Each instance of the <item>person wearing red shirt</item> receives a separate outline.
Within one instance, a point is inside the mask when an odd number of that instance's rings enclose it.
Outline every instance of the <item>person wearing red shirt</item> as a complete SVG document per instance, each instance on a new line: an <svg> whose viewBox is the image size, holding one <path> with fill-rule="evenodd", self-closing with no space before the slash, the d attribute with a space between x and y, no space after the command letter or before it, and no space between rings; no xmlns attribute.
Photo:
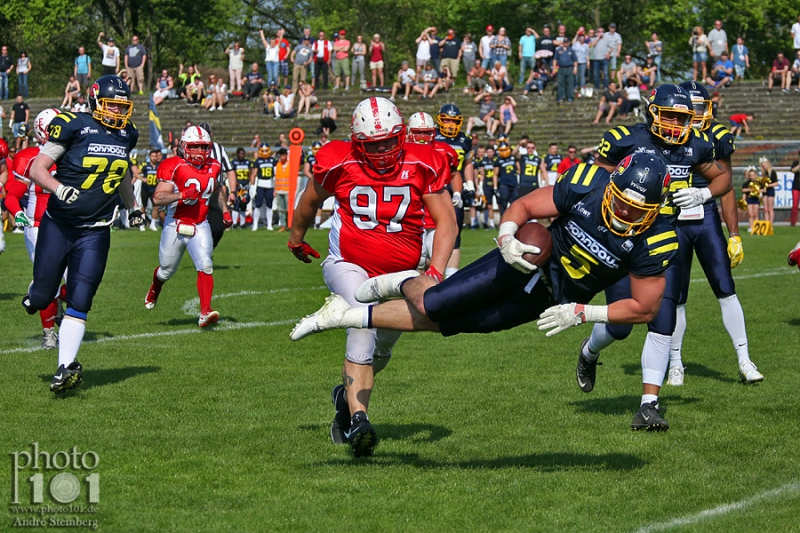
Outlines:
<svg viewBox="0 0 800 533"><path fill-rule="evenodd" d="M755 116L751 113L740 113L729 116L729 120L731 125L730 132L737 138L741 138L742 129L744 129L745 133L750 134L750 131L748 121L752 121Z"/></svg>
<svg viewBox="0 0 800 533"><path fill-rule="evenodd" d="M789 93L792 78L790 72L790 65L789 61L782 52L779 52L773 64L768 80L768 91L771 91L775 80L780 80L780 85L783 93Z"/></svg>
<svg viewBox="0 0 800 533"><path fill-rule="evenodd" d="M221 315L210 307L213 289L213 265L212 261L213 239L207 217L209 200L217 187L216 179L220 171L220 163L211 157L212 144L210 134L202 128L194 126L184 131L181 140L182 156L168 158L158 168L158 183L153 198L154 205L169 206L159 246L159 267L153 272L153 281L145 298L145 308L154 309L164 283L174 275L186 250L192 259L198 274L197 283L200 305L199 327L204 328L218 321ZM229 228L232 224L231 213L223 212L223 223Z"/></svg>
<svg viewBox="0 0 800 533"><path fill-rule="evenodd" d="M572 167L582 162L577 155L577 148L572 145L568 147L568 155L562 159L558 166L557 170L559 177Z"/></svg>
<svg viewBox="0 0 800 533"><path fill-rule="evenodd" d="M0 198L4 197L4 190L8 176L8 168L11 163L8 154L9 151L7 142L0 136ZM4 221L3 217L6 216L4 210L0 219L0 255L4 252L5 248L4 227Z"/></svg>
<svg viewBox="0 0 800 533"><path fill-rule="evenodd" d="M291 50L291 43L284 37L285 31L282 27L276 33L277 43L279 50L278 86L284 86L290 84L289 71L289 66L288 61ZM283 83L280 82L280 76L283 76Z"/></svg>
<svg viewBox="0 0 800 533"><path fill-rule="evenodd" d="M373 97L362 101L356 106L351 120L352 142L331 141L319 150L313 173L314 179L301 196L295 213L288 245L295 257L307 263L320 255L302 240L314 220L317 209L326 198L334 196L336 201L329 241L329 255L322 263L324 280L331 292L340 295L352 305L360 305L355 298L355 291L362 282L384 273L415 270L421 255L424 211L429 212L436 227L431 265L426 273L440 282L458 232L451 200L445 188L449 176L448 167L440 161L441 156L429 146L405 142L406 128L402 117L395 105L385 98ZM337 412L331 427L331 437L334 443L349 443L356 457L371 455L378 438L366 415L375 375L388 364L392 348L399 336L396 332L371 329L349 331L342 374L343 384L335 387L332 396Z"/></svg>

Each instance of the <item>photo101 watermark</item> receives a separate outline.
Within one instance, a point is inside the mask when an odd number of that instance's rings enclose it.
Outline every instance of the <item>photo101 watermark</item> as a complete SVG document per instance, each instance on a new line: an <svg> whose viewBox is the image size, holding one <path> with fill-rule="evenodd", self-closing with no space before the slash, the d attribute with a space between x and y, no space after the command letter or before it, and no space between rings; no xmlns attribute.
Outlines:
<svg viewBox="0 0 800 533"><path fill-rule="evenodd" d="M100 499L100 475L96 470L100 463L100 456L94 451L81 452L76 445L70 449L51 453L40 448L38 441L30 444L30 450L11 452L12 482L9 512L14 517L11 527L85 527L94 529L98 527L96 516Z"/></svg>

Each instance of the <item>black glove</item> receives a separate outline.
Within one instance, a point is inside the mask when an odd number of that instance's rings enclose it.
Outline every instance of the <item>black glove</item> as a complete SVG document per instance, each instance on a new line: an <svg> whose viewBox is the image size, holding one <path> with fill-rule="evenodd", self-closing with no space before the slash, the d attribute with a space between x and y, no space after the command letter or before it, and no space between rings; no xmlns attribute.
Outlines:
<svg viewBox="0 0 800 533"><path fill-rule="evenodd" d="M129 211L129 223L130 227L139 227L144 225L145 221L145 215L138 209L134 209Z"/></svg>

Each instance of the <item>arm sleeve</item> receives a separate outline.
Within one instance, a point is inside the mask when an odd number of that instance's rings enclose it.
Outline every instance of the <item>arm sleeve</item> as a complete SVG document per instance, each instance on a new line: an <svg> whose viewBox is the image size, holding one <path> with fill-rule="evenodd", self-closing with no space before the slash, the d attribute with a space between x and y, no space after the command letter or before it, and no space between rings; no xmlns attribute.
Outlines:
<svg viewBox="0 0 800 533"><path fill-rule="evenodd" d="M655 276L663 273L676 256L679 248L677 235L673 227L667 223L659 221L642 237L642 241L637 244L637 254L631 258L631 264L636 266L629 271L633 274L641 276Z"/></svg>

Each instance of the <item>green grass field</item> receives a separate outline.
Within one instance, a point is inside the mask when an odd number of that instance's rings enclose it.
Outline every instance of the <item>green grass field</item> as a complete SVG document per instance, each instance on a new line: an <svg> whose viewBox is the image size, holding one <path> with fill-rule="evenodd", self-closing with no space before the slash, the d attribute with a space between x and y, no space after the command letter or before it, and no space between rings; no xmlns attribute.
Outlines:
<svg viewBox="0 0 800 533"><path fill-rule="evenodd" d="M629 430L640 396L640 355L645 328L604 352L595 391L582 394L574 380L577 349L590 326L577 327L548 340L531 324L500 334L446 338L431 334L405 334L397 345L392 363L377 379L370 414L381 441L373 458L354 460L348 447L332 446L327 431L333 415L329 392L339 379L345 333L330 331L293 344L288 336L294 322L319 307L327 294L318 264L302 265L286 249L286 234L229 231L215 254L215 307L224 319L210 332L197 329L195 276L188 254L152 312L142 305L157 259L158 233L114 232L108 270L95 302L79 359L84 365L84 386L63 398L54 398L47 388L56 366L56 353L37 350L42 335L38 318L25 315L19 303L32 272L21 236L7 234L8 249L0 258L4 287L0 294L3 415L0 448L7 458L0 499L11 503L13 464L37 442L40 451L92 451L101 459L95 470L66 469L80 479L82 492L72 504L87 506L86 474L100 474L98 513L77 515L105 531L380 531L781 532L800 531L800 422L798 418L800 311L798 270L786 267L785 254L800 237L800 229L778 228L774 237L744 237L746 259L734 273L746 315L752 357L766 377L762 385L744 386L739 381L735 354L720 318L719 307L696 264L687 312L689 326L685 342L686 386L662 390L662 413L672 426L667 433L651 434ZM57 471L28 468L18 472L21 505L8 505L0 529L11 529L17 519L42 518L31 513L31 475L44 474L44 503L56 507L47 489ZM489 231L464 233L464 264L494 246ZM307 240L323 251L328 232L315 232Z"/></svg>

